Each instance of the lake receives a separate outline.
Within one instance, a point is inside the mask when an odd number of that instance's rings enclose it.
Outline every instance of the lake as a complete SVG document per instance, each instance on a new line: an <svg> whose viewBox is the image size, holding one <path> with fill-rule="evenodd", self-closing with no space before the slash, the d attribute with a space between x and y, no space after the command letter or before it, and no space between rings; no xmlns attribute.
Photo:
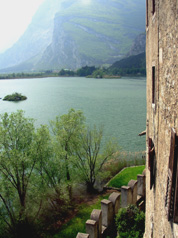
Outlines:
<svg viewBox="0 0 178 238"><path fill-rule="evenodd" d="M145 150L145 136L139 138L138 134L146 128L146 78L126 78L126 77L119 79L97 79L76 77L72 78L58 77L53 78L18 79L6 80L0 80L0 98L18 91L29 98L25 101L17 102L11 102L0 100L0 113L9 112L14 112L20 109L24 110L26 116L36 119L36 126L49 123L49 121L55 119L56 115L61 115L68 112L69 108L79 109L83 111L89 125L104 125L104 139L106 140L110 137L116 137L120 146L126 151L141 151Z"/></svg>

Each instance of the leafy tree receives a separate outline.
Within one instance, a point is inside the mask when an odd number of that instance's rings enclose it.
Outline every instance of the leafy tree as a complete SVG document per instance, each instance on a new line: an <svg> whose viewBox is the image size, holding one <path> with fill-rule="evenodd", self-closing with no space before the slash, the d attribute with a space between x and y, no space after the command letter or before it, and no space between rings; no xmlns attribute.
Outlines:
<svg viewBox="0 0 178 238"><path fill-rule="evenodd" d="M97 129L95 126L93 130L87 129L81 136L81 141L82 141L80 149L76 151L76 165L79 169L79 172L83 181L86 183L88 192L93 192L95 191L94 186L98 175L101 171L103 166L106 162L109 159L114 156L114 155L118 148L116 144L110 141L102 148L102 142L103 130L101 129Z"/></svg>
<svg viewBox="0 0 178 238"><path fill-rule="evenodd" d="M103 78L104 73L102 69L97 69L93 72L92 76L95 78Z"/></svg>
<svg viewBox="0 0 178 238"><path fill-rule="evenodd" d="M26 237L35 237L36 231L34 231L34 222L39 216L40 212L47 188L54 186L54 181L57 181L59 174L57 177L56 167L54 175L53 173L55 164L52 160L52 153L50 145L50 139L48 127L43 126L35 131L33 119L25 118L23 111L18 111L17 113L5 114L1 115L0 120L0 175L1 179L0 184L0 236L5 237L6 232L8 237L19 237L17 238Z"/></svg>
<svg viewBox="0 0 178 238"><path fill-rule="evenodd" d="M62 177L60 167L60 163L59 159L55 156L53 149L52 140L49 131L48 127L46 125L42 125L41 127L37 129L35 136L35 142L34 148L39 152L36 156L38 162L36 165L36 172L39 175L38 182L40 181L41 187L44 186L44 190L48 188L53 188L57 194L60 193L60 189L61 177Z"/></svg>
<svg viewBox="0 0 178 238"><path fill-rule="evenodd" d="M30 179L35 165L37 161L35 154L39 151L34 151L33 148L34 128L32 120L24 118L21 110L17 113L12 113L10 116L6 113L1 116L0 129L0 174L1 180L0 189L1 209L3 212L9 219L5 218L5 222L10 227L8 228L12 230L17 222L17 220L22 220L24 216L26 207L27 195ZM19 211L18 215L14 213L17 206Z"/></svg>
<svg viewBox="0 0 178 238"><path fill-rule="evenodd" d="M92 75L92 73L96 70L95 66L85 66L77 70L77 75L80 76L87 76Z"/></svg>
<svg viewBox="0 0 178 238"><path fill-rule="evenodd" d="M59 157L61 162L61 168L64 174L65 179L68 185L68 192L70 197L72 198L72 188L71 183L77 173L79 178L86 183L89 192L93 192L96 179L100 172L101 172L102 168L106 161L114 155L118 148L116 144L110 141L102 148L102 143L103 129L97 129L96 127L92 130L86 128L85 119L82 112L71 109L67 114L57 117L55 121L51 122L53 132L55 136L55 149L57 157Z"/></svg>
<svg viewBox="0 0 178 238"><path fill-rule="evenodd" d="M74 109L70 109L68 113L69 114L65 114L60 117L56 117L56 120L51 122L52 130L55 137L53 138L55 139L54 144L55 152L57 157L60 158L61 162L62 171L64 172L64 177L68 184L68 187L69 197L72 198L72 185L71 187L72 179L72 172L74 169L71 165L74 154L75 156L75 151L79 150L81 145L81 138L80 136L82 132L85 127L84 123L85 119L82 112L80 111L75 111Z"/></svg>

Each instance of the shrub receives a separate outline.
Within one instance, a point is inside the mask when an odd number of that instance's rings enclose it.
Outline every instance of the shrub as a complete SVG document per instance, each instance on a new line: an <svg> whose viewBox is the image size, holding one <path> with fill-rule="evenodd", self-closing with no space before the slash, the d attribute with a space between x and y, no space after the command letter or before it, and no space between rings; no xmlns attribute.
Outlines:
<svg viewBox="0 0 178 238"><path fill-rule="evenodd" d="M116 224L117 230L119 234L118 238L142 238L144 233L145 227L145 214L141 211L134 205L131 205L126 208L121 208L118 213L116 217Z"/></svg>

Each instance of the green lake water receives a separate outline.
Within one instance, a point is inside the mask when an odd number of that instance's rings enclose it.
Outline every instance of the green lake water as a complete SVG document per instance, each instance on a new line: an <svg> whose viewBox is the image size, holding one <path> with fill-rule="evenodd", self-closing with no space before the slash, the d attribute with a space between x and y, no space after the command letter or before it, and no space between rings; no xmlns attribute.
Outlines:
<svg viewBox="0 0 178 238"><path fill-rule="evenodd" d="M145 150L145 136L139 138L138 134L146 128L146 78L132 78L110 79L100 79L74 78L70 78L56 77L57 78L22 79L4 80L0 80L0 97L2 98L8 94L16 92L22 93L29 98L25 101L17 102L9 102L0 100L0 113L9 112L13 112L19 109L24 110L26 116L34 118L36 121L36 126L49 123L49 121L55 119L56 115L61 115L68 112L69 108L79 109L83 111L89 125L104 125L104 139L106 140L110 137L116 137L120 146L126 151L141 151Z"/></svg>

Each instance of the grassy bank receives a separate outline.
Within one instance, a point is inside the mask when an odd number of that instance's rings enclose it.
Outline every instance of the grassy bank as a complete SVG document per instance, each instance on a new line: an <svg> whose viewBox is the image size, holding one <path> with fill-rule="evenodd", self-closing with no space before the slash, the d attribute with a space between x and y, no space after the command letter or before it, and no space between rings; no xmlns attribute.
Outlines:
<svg viewBox="0 0 178 238"><path fill-rule="evenodd" d="M108 187L121 188L121 186L127 185L129 181L133 179L133 180L137 180L137 176L138 174L142 174L143 170L145 169L145 165L141 165L143 166L129 167L124 169L112 179L110 181L108 184Z"/></svg>

